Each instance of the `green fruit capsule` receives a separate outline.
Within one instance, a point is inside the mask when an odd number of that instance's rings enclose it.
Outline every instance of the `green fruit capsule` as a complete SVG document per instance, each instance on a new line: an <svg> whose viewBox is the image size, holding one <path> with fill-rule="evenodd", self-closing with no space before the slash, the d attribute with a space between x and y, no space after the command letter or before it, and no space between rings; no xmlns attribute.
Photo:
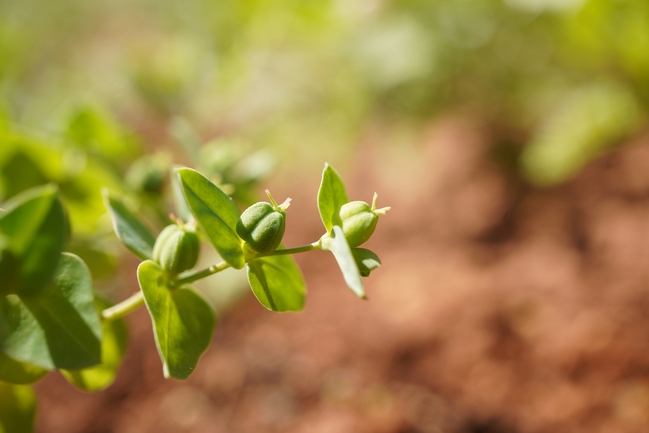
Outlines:
<svg viewBox="0 0 649 433"><path fill-rule="evenodd" d="M364 243L370 238L374 231L378 222L379 215L383 215L390 209L389 207L376 209L376 203L377 195L375 192L371 208L368 203L360 201L349 202L342 206L339 214L342 222L342 228L348 243L350 247L354 248Z"/></svg>
<svg viewBox="0 0 649 433"><path fill-rule="evenodd" d="M200 249L200 242L197 233L191 228L177 224L173 224L164 228L158 237L155 243L153 253L153 259L165 270L174 275L176 275L195 266L198 260Z"/></svg>
<svg viewBox="0 0 649 433"><path fill-rule="evenodd" d="M268 254L273 252L279 245L283 237L285 230L285 209L289 207L290 199L288 199L281 205L278 206L268 191L266 191L272 204L265 202L259 202L254 204L244 211L237 223L236 230L240 238L246 242L249 247L257 253L262 254Z"/></svg>

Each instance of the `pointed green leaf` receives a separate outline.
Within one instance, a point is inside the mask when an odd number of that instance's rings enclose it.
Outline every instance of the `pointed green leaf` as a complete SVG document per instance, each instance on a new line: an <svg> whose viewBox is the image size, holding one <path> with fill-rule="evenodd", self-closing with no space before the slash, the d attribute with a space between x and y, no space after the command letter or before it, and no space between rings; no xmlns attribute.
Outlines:
<svg viewBox="0 0 649 433"><path fill-rule="evenodd" d="M33 431L36 411L36 396L31 387L27 386L6 384L0 382L0 433L30 433Z"/></svg>
<svg viewBox="0 0 649 433"><path fill-rule="evenodd" d="M212 307L200 294L191 288L181 288L170 290L165 272L154 262L149 260L141 263L138 269L138 280L143 293L146 305L152 319L156 344L160 356L163 363L163 373L166 378L173 378L184 380L194 371L200 358L210 345L216 320Z"/></svg>
<svg viewBox="0 0 649 433"><path fill-rule="evenodd" d="M115 379L127 347L128 337L128 333L126 325L122 319L116 320L102 321L101 364L81 370L60 370L64 377L72 384L81 390L92 392L103 390L112 384ZM95 298L95 306L98 312L110 307L112 305L107 301L100 298Z"/></svg>
<svg viewBox="0 0 649 433"><path fill-rule="evenodd" d="M34 383L41 379L48 371L36 366L18 361L4 354L0 353L0 381L2 381L14 384L29 384Z"/></svg>
<svg viewBox="0 0 649 433"><path fill-rule="evenodd" d="M325 164L319 189L317 198L318 202L318 207L321 218L326 229L330 233L334 225L342 225L339 214L341 207L349 201L344 184L340 176L332 166Z"/></svg>
<svg viewBox="0 0 649 433"><path fill-rule="evenodd" d="M143 261L152 258L153 247L155 243L155 238L145 226L124 204L120 199L111 194L107 189L103 191L105 205L109 212L113 223L113 227L116 234L120 241L132 252Z"/></svg>
<svg viewBox="0 0 649 433"><path fill-rule="evenodd" d="M187 168L182 168L177 170L180 176L185 197L192 212L198 223L210 242L226 262L236 269L242 269L245 264L244 254L242 248L242 242L236 232L236 225L240 216L240 212L230 197L204 176L197 171Z"/></svg>
<svg viewBox="0 0 649 433"><path fill-rule="evenodd" d="M340 226L334 226L332 231L334 236L324 239L323 248L332 252L343 274L344 279L349 288L359 297L365 299L365 294L360 272L348 243Z"/></svg>
<svg viewBox="0 0 649 433"><path fill-rule="evenodd" d="M51 285L39 295L23 298L13 295L0 298L0 352L20 361L25 362L48 369L64 368L69 369L79 369L98 364L100 360L101 329L98 315L93 304L92 279L87 267L79 257L63 252Z"/></svg>
<svg viewBox="0 0 649 433"><path fill-rule="evenodd" d="M306 289L303 277L299 268L292 257L288 255L279 255L250 260L247 266L247 272L248 280L254 294L260 303L269 310L280 312L291 311L295 312L300 311L304 308Z"/></svg>
<svg viewBox="0 0 649 433"><path fill-rule="evenodd" d="M0 293L7 294L11 293L27 296L34 295L45 289L55 271L65 242L68 229L65 214L54 185L33 188L20 194L7 203L7 213L0 217L0 233L3 233L5 246L0 253Z"/></svg>
<svg viewBox="0 0 649 433"><path fill-rule="evenodd" d="M372 251L368 249L362 248L352 248L351 251L357 266L362 277L366 277L370 275L371 271L381 266L381 262L378 256Z"/></svg>

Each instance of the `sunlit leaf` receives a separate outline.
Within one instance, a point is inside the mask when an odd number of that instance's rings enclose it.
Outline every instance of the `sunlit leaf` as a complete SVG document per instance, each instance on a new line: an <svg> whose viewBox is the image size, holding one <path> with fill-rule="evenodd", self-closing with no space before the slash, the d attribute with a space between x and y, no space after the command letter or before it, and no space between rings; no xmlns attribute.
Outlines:
<svg viewBox="0 0 649 433"><path fill-rule="evenodd" d="M248 280L254 294L260 303L269 310L280 312L289 311L301 311L304 307L306 288L303 277L299 268L292 257L288 255L278 255L251 260L247 266Z"/></svg>
<svg viewBox="0 0 649 433"><path fill-rule="evenodd" d="M155 339L159 354L163 363L163 373L166 378L187 379L195 369L200 358L210 345L216 321L215 315L212 308L202 295L191 288L184 287L171 290L167 286L168 281L165 273L155 262L147 260L138 267L138 280L143 293L146 305L152 320Z"/></svg>
<svg viewBox="0 0 649 433"><path fill-rule="evenodd" d="M104 389L111 385L114 381L126 350L128 342L128 333L126 325L122 319L102 321L101 325L102 329L101 360L101 364L81 370L61 370L62 375L71 383L82 390L93 392ZM111 306L111 304L105 300L96 297L95 306L99 312Z"/></svg>
<svg viewBox="0 0 649 433"><path fill-rule="evenodd" d="M0 232L4 233L6 245L0 255L0 292L20 294L22 296L29 296L39 293L47 287L56 269L68 229L64 212L58 196L56 187L50 185L31 189L17 196L6 204L7 213L0 217Z"/></svg>
<svg viewBox="0 0 649 433"><path fill-rule="evenodd" d="M132 252L142 260L151 259L155 242L155 238L139 219L130 211L127 208L122 201L106 190L104 190L104 198L105 204L111 216L115 233L122 243Z"/></svg>
<svg viewBox="0 0 649 433"><path fill-rule="evenodd" d="M199 172L188 168L182 168L177 170L180 176L185 197L196 220L210 242L226 262L236 269L242 269L245 264L244 254L242 248L242 242L236 232L236 225L239 218L240 212L230 197Z"/></svg>
<svg viewBox="0 0 649 433"><path fill-rule="evenodd" d="M360 272L351 249L348 244L341 227L334 225L332 232L333 236L327 239L324 243L323 247L332 252L343 274L344 279L349 288L359 297L365 299L365 294Z"/></svg>
<svg viewBox="0 0 649 433"><path fill-rule="evenodd" d="M30 433L33 431L37 404L36 395L30 386L13 385L0 382L0 433Z"/></svg>
<svg viewBox="0 0 649 433"><path fill-rule="evenodd" d="M4 354L0 353L0 381L2 381L14 384L29 384L39 381L47 372L47 370L30 364L18 361Z"/></svg>
<svg viewBox="0 0 649 433"><path fill-rule="evenodd" d="M93 304L92 279L87 267L79 257L64 252L51 284L46 290L35 296L21 298L15 295L9 295L0 299L0 352L18 360L48 369L78 369L95 365L100 362L101 329L98 315Z"/></svg>
<svg viewBox="0 0 649 433"><path fill-rule="evenodd" d="M343 182L336 170L328 164L325 164L319 189L317 199L319 212L324 225L330 234L334 225L342 225L340 218L339 213L342 206L349 201Z"/></svg>

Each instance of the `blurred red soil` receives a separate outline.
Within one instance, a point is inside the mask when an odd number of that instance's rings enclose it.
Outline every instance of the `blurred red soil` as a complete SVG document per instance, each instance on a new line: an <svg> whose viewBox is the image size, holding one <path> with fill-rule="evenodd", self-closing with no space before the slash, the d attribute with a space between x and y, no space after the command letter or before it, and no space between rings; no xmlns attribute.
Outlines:
<svg viewBox="0 0 649 433"><path fill-rule="evenodd" d="M416 151L409 155L380 141L381 133L370 134L359 151L358 172L349 179L350 197L370 199L372 191L380 191L379 206L393 206L368 245L381 256L384 266L365 281L370 302L359 301L345 286L332 258L322 252L297 256L310 287L306 310L300 314L267 313L251 296L220 319L213 344L188 382L164 381L146 312L140 311L129 318L133 340L117 382L105 392L85 395L53 373L37 386L40 402L39 433L157 432L424 433L649 432L649 179L649 134L586 167L578 177L562 186L541 191L529 188L493 161L484 129L470 121L451 118L432 124ZM318 216L306 221L289 221L289 246L320 235ZM312 206L313 190L293 193L294 202ZM301 208L295 204L291 215L298 215Z"/></svg>

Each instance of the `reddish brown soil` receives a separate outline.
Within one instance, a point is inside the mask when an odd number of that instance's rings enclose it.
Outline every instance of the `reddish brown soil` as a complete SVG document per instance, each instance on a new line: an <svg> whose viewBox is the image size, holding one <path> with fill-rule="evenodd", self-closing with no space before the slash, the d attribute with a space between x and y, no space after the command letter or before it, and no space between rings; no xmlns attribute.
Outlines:
<svg viewBox="0 0 649 433"><path fill-rule="evenodd" d="M298 256L309 286L308 306L302 314L267 313L251 296L221 318L212 346L187 383L163 380L146 312L139 311L129 318L133 340L116 384L102 393L84 394L53 373L37 386L40 402L39 433L251 432L326 433L481 433L649 432L649 136L642 137L587 167L577 178L560 187L540 191L527 187L492 161L483 129L465 120L446 119L431 126L414 153L407 154L369 137L359 152L356 177L349 179L351 196L370 197L374 189L382 193L379 204L393 206L368 245L382 257L384 265L366 281L370 302L359 301L346 289L331 257L321 252ZM312 218L293 231L287 245L319 236L319 222L310 209ZM311 206L313 190L298 198Z"/></svg>

